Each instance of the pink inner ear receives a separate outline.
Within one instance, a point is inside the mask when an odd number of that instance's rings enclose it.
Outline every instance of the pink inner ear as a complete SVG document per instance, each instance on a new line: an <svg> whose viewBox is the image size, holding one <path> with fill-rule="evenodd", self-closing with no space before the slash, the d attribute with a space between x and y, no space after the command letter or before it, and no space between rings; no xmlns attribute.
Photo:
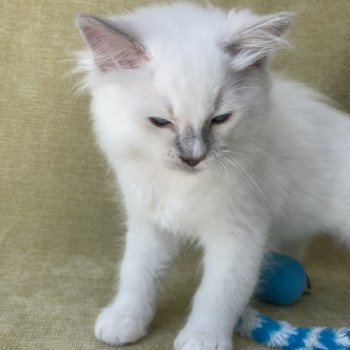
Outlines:
<svg viewBox="0 0 350 350"><path fill-rule="evenodd" d="M95 64L104 72L108 72L112 70L125 69L133 69L139 67L147 58L144 50L141 45L131 39L122 33L116 30L108 28L102 25L88 24L81 29L87 42L94 54Z"/></svg>

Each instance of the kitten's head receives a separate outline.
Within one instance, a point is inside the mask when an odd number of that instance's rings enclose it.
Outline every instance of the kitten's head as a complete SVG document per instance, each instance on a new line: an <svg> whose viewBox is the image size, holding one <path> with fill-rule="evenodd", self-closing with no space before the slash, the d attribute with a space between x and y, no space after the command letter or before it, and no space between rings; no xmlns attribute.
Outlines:
<svg viewBox="0 0 350 350"><path fill-rule="evenodd" d="M283 35L291 23L292 14L284 13L261 17L246 11L237 12L233 10L227 13L212 7L199 7L185 2L171 5L143 8L129 15L105 19L89 15L78 15L77 24L89 48L81 57L80 66L88 72L86 83L92 94L92 107L98 139L103 149L111 161L132 161L190 172L215 167L215 163L225 156L233 139L240 136L240 128L254 111L262 111L269 98L269 81L266 71L266 63L274 51L286 45Z"/></svg>

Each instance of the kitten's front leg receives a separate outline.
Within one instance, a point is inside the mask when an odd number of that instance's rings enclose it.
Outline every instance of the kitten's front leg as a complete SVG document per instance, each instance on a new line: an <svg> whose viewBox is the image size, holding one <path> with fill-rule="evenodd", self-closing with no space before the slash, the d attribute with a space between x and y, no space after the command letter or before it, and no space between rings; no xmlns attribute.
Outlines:
<svg viewBox="0 0 350 350"><path fill-rule="evenodd" d="M215 228L202 239L205 249L204 264L204 274L200 285L194 298L192 311L186 324L177 337L174 346L174 350L232 350L232 335L235 324L246 306L254 290L263 253L264 239L264 234L260 235L258 231L254 232L238 227L226 229L220 232Z"/></svg>
<svg viewBox="0 0 350 350"><path fill-rule="evenodd" d="M155 227L148 222L144 221L130 223L127 235L126 250L121 264L119 292L110 306L104 309L96 320L95 329L95 336L99 339L107 343L114 345L121 345L133 342L141 338L147 333L147 329L154 315L158 280L167 271L169 266L175 255L177 244L172 236L157 231Z"/></svg>

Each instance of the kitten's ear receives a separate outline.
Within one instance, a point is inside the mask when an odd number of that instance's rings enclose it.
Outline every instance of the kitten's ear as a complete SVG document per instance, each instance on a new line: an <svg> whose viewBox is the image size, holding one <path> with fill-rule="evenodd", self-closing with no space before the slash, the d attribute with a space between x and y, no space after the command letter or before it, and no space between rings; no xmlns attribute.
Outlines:
<svg viewBox="0 0 350 350"><path fill-rule="evenodd" d="M279 13L273 15L260 17L255 24L237 33L231 38L225 42L224 47L225 52L229 53L233 57L232 65L234 69L241 70L253 65L259 65L267 60L275 50L289 46L287 40L283 37L291 24L294 16L292 13Z"/></svg>
<svg viewBox="0 0 350 350"><path fill-rule="evenodd" d="M145 50L142 45L121 31L111 22L105 19L101 19L91 15L81 14L76 17L76 24L85 40L92 52L94 57L95 63L103 72L108 72L113 70L126 69L133 69L139 67L148 60Z"/></svg>

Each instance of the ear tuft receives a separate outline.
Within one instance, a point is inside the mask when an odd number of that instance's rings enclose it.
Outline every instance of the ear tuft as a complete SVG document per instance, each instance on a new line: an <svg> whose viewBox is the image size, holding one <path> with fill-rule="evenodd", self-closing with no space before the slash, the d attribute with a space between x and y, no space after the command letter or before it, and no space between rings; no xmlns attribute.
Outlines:
<svg viewBox="0 0 350 350"><path fill-rule="evenodd" d="M106 19L102 19L92 15L86 14L79 14L76 18L76 24L90 49L94 57L95 64L104 72L108 72L113 70L126 69L134 69L139 67L148 60L145 50L141 44L118 29L115 23Z"/></svg>
<svg viewBox="0 0 350 350"><path fill-rule="evenodd" d="M294 14L290 13L279 13L274 15L261 17L255 24L237 33L231 38L224 43L224 50L233 57L232 66L238 70L244 69L252 65L257 65L266 60L278 49L285 48L290 46L287 40L283 37L292 23Z"/></svg>

